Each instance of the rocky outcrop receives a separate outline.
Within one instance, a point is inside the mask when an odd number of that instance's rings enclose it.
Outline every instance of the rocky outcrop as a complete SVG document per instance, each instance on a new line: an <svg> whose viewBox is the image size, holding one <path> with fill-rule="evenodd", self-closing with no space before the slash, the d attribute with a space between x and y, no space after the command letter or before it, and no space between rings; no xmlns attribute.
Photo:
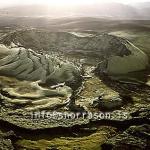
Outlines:
<svg viewBox="0 0 150 150"><path fill-rule="evenodd" d="M111 95L111 97L106 96L102 95L104 96L100 96L94 100L92 106L95 108L100 108L98 109L108 111L117 109L124 105L123 98L118 95L113 95L115 96Z"/></svg>
<svg viewBox="0 0 150 150"><path fill-rule="evenodd" d="M131 108L127 108L123 110L115 111L113 113L114 115L112 120L116 121L115 123L117 124L118 120L120 122L118 125L118 126L120 130L119 134L109 139L101 146L102 150L116 150L120 149L127 150L129 149L147 150L150 148L150 140L149 142L150 136L150 124L149 126L150 120L150 109L149 105L143 106L145 105L137 104L135 106L134 104ZM119 118L116 116L120 115L120 117Z"/></svg>
<svg viewBox="0 0 150 150"><path fill-rule="evenodd" d="M39 54L35 52L30 49L20 48L15 48L9 49L4 46L5 45L1 45L0 48L0 53L1 57L0 62L0 73L1 75L17 77L15 78L23 80L36 81L41 80L41 82L46 83L49 85L54 85L56 84L65 82L69 84L70 86L72 83L74 88L75 84L81 82L81 74L78 68L73 65L74 64L68 63L63 63L57 59L54 59L50 57L47 57L44 55Z"/></svg>
<svg viewBox="0 0 150 150"><path fill-rule="evenodd" d="M124 56L123 58L115 56L110 58L108 61L108 67L107 65L108 73L109 74L125 74L131 72L137 71L144 70L147 68L149 63L148 62L148 56L142 51L129 42L127 42L126 46L131 52L132 53L128 56Z"/></svg>
<svg viewBox="0 0 150 150"><path fill-rule="evenodd" d="M34 82L24 81L20 81L14 78L0 76L0 109L0 121L9 123L21 128L30 129L32 130L59 127L70 127L78 125L87 125L91 123L110 124L110 125L125 128L129 127L130 125L134 125L149 122L149 110L150 106L146 103L140 104L134 104L130 103L129 99L126 98L126 104L124 100L125 96L117 96L117 93L111 91L106 87L102 90L109 91L106 95L102 97L99 104L95 107L88 105L88 102L90 105L91 99L87 97L83 102L82 107L86 108L86 112L85 110L79 111L78 109L77 113L81 113L79 116L74 118L74 114L77 112L71 112L67 104L69 103L68 98L72 93L70 88L65 86L61 87L55 87L57 92L60 92L64 94L63 96L58 95L56 96L48 95L48 92L51 92L52 89L39 87ZM93 115L97 112L97 118L95 115L91 119L89 115L92 111ZM78 98L76 101L77 106L82 103L78 103ZM68 116L65 119L65 113ZM45 91L47 94L43 95ZM102 107L105 111L102 111ZM119 105L121 101L121 106ZM85 114L85 117L82 115Z"/></svg>
<svg viewBox="0 0 150 150"><path fill-rule="evenodd" d="M107 87L101 85L106 94L102 96L102 100L105 104L105 109L109 107L114 108L109 112L99 112L101 106L101 102L98 107L98 111L96 106L95 108L87 106L88 101L91 102L91 97L90 99L88 95L83 101L83 106L87 107L86 111L80 113L82 114L75 118L71 115L76 112L71 112L67 107L67 97L50 97L46 96L33 99L33 95L36 95L40 93L43 93L45 89L48 91L49 89L43 87L42 89L36 86L36 89L34 86L36 82L22 81L17 80L14 78L0 76L0 81L0 116L0 124L7 128L15 130L18 133L22 135L27 132L30 138L34 135L42 134L41 140L43 139L43 135L50 136L56 135L57 132L61 131L61 136L65 133L70 133L78 136L77 130L78 131L83 133L82 128L85 129L85 133L90 132L86 129L89 127L95 127L102 126L102 131L104 126L110 126L118 129L118 136L119 142L116 144L116 138L110 143L114 145L110 147L116 147L117 144L122 150L127 141L127 146L130 146L132 148L137 144L139 150L142 146L147 147L146 140L140 137L134 137L137 131L135 129L134 135L130 135L130 133L126 133L125 135L119 135L124 131L131 126L135 126L145 124L149 124L150 108L149 104L145 103L144 99L141 99L135 103L130 104L127 97L122 96L117 94L117 92L111 90ZM96 94L96 90L86 86L83 92L80 96L86 96L82 94L93 90ZM88 114L89 113L97 113L98 117L94 116L93 118L88 117ZM65 87L54 86L51 88L58 88L63 91ZM115 103L117 101L122 101L124 105L120 107L120 103L119 105ZM127 103L125 106L123 97L127 99ZM105 146L108 144L105 143L104 148L106 149L111 146ZM109 138L112 137L112 133L109 133ZM93 87L97 86L93 82L92 81ZM87 114L83 119L83 113ZM96 87L97 91L102 89ZM123 145L119 143L121 141L125 144ZM67 117L63 116L61 116L65 113ZM99 140L102 137L98 135ZM100 148L100 142L97 146ZM104 139L103 142L104 143L107 139ZM147 133L146 129L142 134L146 131L146 135ZM95 131L92 131L91 135ZM82 137L79 138L81 141ZM106 134L103 135L106 136Z"/></svg>
<svg viewBox="0 0 150 150"><path fill-rule="evenodd" d="M123 133L119 134L116 136L110 139L100 147L102 147L102 150L116 150L121 149L125 150L129 149L142 150L146 150L150 149L150 143L149 138L150 140L150 125L146 124L138 126L132 126L130 127L125 131Z"/></svg>
<svg viewBox="0 0 150 150"><path fill-rule="evenodd" d="M17 138L14 132L12 131L7 132L5 133L0 130L0 149L3 150L14 150L14 145L13 147L12 138L13 140L14 142L16 138L17 140Z"/></svg>
<svg viewBox="0 0 150 150"><path fill-rule="evenodd" d="M130 55L126 56L122 56L113 55L110 57L109 57L103 61L99 63L96 69L96 71L100 73L100 74L104 73L110 75L118 75L125 74L138 71L145 70L146 70L149 64L148 56L142 51L136 47L131 43L128 41L124 42L126 43L121 43L125 45L130 52Z"/></svg>
<svg viewBox="0 0 150 150"><path fill-rule="evenodd" d="M82 83L82 78L81 74L80 69L73 64L66 61L66 63L60 60L56 57L52 57L48 55L42 55L37 53L30 49L20 48L17 47L13 48L8 48L1 44L0 49L0 55L3 56L0 60L0 68L1 82L9 79L6 77L15 77L10 79L10 82L16 81L16 87L6 86L4 82L2 85L1 94L3 95L2 97L9 103L18 107L25 106L24 108L27 110L35 110L48 109L52 109L66 105L69 103L74 103L74 100L71 100L71 97L79 87ZM15 80L14 78L18 79L20 80Z"/></svg>
<svg viewBox="0 0 150 150"><path fill-rule="evenodd" d="M1 102L7 103L13 106L13 105L21 108L19 109L25 109L26 111L31 110L51 109L57 108L67 105L69 101L67 100L71 97L72 93L72 89L70 87L63 85L61 86L57 85L57 87L51 88L45 87L45 88L38 85L38 82L20 81L14 78L12 78L4 77L0 76L0 84L1 88L0 93L0 98Z"/></svg>

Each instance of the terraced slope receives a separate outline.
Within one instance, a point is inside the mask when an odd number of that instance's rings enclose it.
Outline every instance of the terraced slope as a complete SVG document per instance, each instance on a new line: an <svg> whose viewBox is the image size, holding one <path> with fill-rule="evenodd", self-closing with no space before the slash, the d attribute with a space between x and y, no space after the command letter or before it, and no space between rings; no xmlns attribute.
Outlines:
<svg viewBox="0 0 150 150"><path fill-rule="evenodd" d="M6 48L3 44L0 47L0 57L1 55L0 64L0 73L1 75L10 76L16 77L16 78L24 80L36 81L40 80L44 83L48 83L50 85L66 82L75 82L80 76L80 74L79 69L72 64L68 63L64 63L60 61L56 58L52 58L49 56L39 54L35 52L30 49L20 48L14 48L10 49Z"/></svg>

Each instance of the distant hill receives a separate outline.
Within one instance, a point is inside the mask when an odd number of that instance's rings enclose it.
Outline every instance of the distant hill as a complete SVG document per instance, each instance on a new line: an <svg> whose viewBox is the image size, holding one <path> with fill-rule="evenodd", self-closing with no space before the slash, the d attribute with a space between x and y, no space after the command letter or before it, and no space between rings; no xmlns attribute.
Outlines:
<svg viewBox="0 0 150 150"><path fill-rule="evenodd" d="M95 3L97 4L89 5L82 5L74 7L63 7L59 6L59 7L54 6L36 5L16 6L14 7L4 8L0 10L0 15L3 16L16 16L20 17L25 16L36 17L43 16L47 16L55 18L58 17L102 17L106 18L105 17L112 19L141 19L147 17L147 15L149 12L148 8L150 7L150 4L148 3L146 8L142 6L142 7L140 10L137 3L134 7L134 5L127 5L119 3Z"/></svg>
<svg viewBox="0 0 150 150"><path fill-rule="evenodd" d="M68 17L56 18L54 19L47 17L6 17L2 16L4 17L0 17L0 30L5 31L15 29L13 30L26 29L41 29L51 31L65 31L69 32L76 31L81 31L90 32L97 31L105 33L106 32L120 30L144 31L149 32L150 30L149 23L150 25L150 20L114 20L106 18L101 18L81 17L77 17L71 18L73 17Z"/></svg>

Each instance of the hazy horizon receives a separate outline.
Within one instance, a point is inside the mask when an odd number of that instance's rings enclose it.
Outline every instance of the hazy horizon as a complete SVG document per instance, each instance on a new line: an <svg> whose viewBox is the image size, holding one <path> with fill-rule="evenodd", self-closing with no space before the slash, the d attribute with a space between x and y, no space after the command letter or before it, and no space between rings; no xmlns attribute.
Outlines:
<svg viewBox="0 0 150 150"><path fill-rule="evenodd" d="M90 6L90 4L105 3L111 3L115 2L124 4L141 3L146 2L150 2L150 0L104 0L106 1L100 0L78 0L74 1L68 0L20 0L22 1L18 0L0 0L0 8L15 6L20 5L47 5L54 6L52 5L59 6L71 6L69 5L76 6L85 5L89 4Z"/></svg>
<svg viewBox="0 0 150 150"><path fill-rule="evenodd" d="M4 16L4 17L8 16L23 17L50 17L54 18L65 17L101 17L117 19L146 19L150 20L149 13L150 15L150 4L150 0L104 0L77 0L75 1L69 0L21 0L23 1L17 0L6 0L4 1L0 0L0 16ZM149 2L149 3L142 3L144 2Z"/></svg>

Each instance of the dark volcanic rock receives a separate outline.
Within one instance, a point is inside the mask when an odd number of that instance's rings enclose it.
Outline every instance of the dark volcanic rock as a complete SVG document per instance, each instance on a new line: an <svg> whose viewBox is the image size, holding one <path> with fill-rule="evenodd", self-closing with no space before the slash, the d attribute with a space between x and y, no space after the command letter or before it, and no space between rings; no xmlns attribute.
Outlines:
<svg viewBox="0 0 150 150"><path fill-rule="evenodd" d="M150 147L150 125L144 124L145 125L136 126L132 126L130 127L125 131L121 134L119 134L116 136L110 139L100 147L102 147L102 150L117 150L119 149L126 150L130 149L135 150L148 150Z"/></svg>
<svg viewBox="0 0 150 150"><path fill-rule="evenodd" d="M109 97L101 96L97 98L93 101L93 107L100 108L98 109L104 110L108 110L106 111L110 110L114 110L120 108L122 105L123 107L123 101L119 95L117 96L113 96Z"/></svg>
<svg viewBox="0 0 150 150"><path fill-rule="evenodd" d="M8 132L4 133L0 130L0 149L3 150L14 150L13 144L11 140L12 138L15 142L15 137L17 140L17 138L13 131Z"/></svg>

